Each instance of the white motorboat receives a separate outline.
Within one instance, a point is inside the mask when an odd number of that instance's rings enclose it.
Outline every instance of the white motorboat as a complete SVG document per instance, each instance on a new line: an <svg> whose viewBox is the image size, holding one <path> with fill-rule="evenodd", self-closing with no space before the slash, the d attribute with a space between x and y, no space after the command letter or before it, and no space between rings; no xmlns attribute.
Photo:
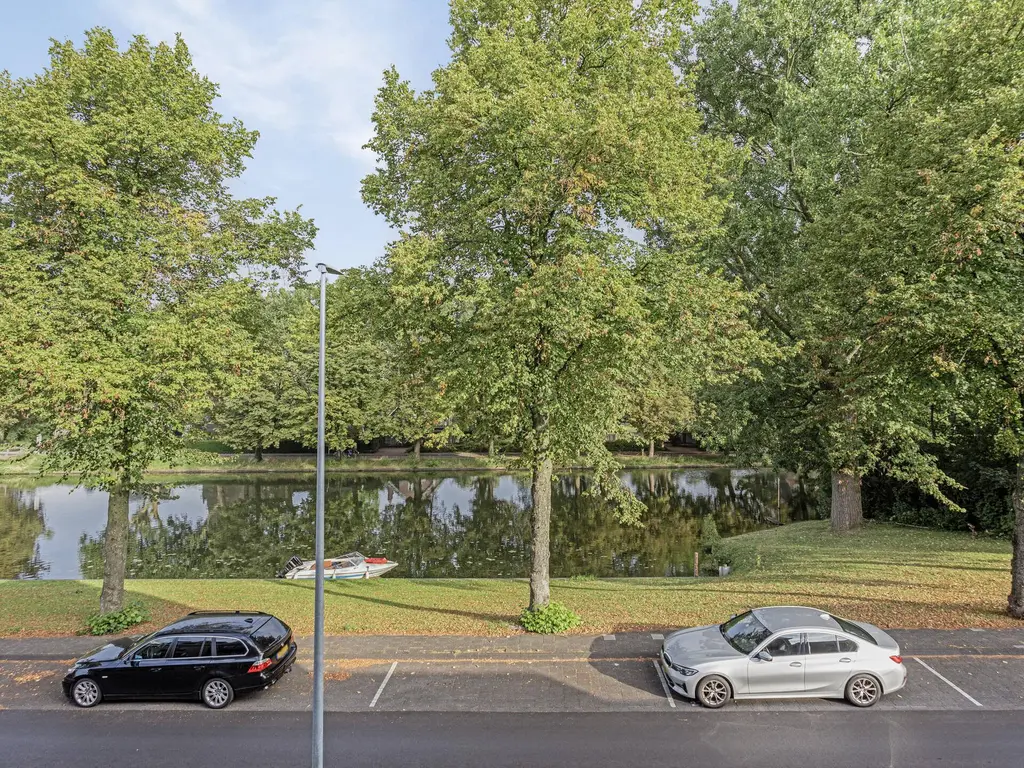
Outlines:
<svg viewBox="0 0 1024 768"><path fill-rule="evenodd" d="M324 580L367 579L380 576L396 567L398 563L382 558L368 558L357 552L351 552L338 557L326 559L324 563ZM289 579L314 579L316 560L303 561L296 556L289 560L280 576Z"/></svg>

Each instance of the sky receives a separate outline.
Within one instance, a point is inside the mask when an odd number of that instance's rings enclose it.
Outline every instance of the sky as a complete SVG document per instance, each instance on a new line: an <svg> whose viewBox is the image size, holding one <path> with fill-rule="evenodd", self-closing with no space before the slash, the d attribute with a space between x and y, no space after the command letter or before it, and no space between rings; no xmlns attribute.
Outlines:
<svg viewBox="0 0 1024 768"><path fill-rule="evenodd" d="M122 43L139 33L154 41L171 41L181 32L199 72L221 86L217 110L226 117L235 117L261 134L245 174L230 185L237 197L276 196L279 209L301 207L304 215L312 217L319 229L315 251L306 255L310 265L320 261L337 268L370 264L382 255L385 246L396 234L361 203L360 180L373 169L374 157L361 147L371 135L373 99L385 69L392 65L417 89L429 87L431 72L448 61L448 0L135 0L3 0L0 30L0 68L15 77L29 77L47 68L50 38L82 43L84 30L98 26L109 28Z"/></svg>

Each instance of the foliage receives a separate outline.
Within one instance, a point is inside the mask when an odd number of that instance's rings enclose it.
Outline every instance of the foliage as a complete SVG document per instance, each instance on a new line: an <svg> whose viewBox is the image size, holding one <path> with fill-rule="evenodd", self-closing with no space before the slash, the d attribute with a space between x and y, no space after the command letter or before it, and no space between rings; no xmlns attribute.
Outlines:
<svg viewBox="0 0 1024 768"><path fill-rule="evenodd" d="M183 40L155 46L136 36L122 52L109 30L92 29L79 50L71 42L53 43L48 70L21 81L0 74L0 318L0 413L40 425L43 469L71 476L84 485L111 491L111 531L122 530L128 492L140 484L145 470L158 460L174 461L202 426L229 372L252 353L243 326L262 284L297 272L316 229L296 212L277 212L273 199L234 199L227 183L240 174L258 136L235 121L226 121L212 108L218 87L195 71ZM114 565L103 601L120 604L120 568Z"/></svg>
<svg viewBox="0 0 1024 768"><path fill-rule="evenodd" d="M695 241L714 227L724 204L710 189L733 155L728 143L701 136L688 82L679 80L671 62L682 23L693 9L681 4L611 0L589 5L544 1L455 0L452 4L451 63L433 73L433 88L417 94L391 69L375 101L375 136L367 145L378 156L378 169L363 181L363 200L402 232L381 263L394 313L402 318L405 344L428 364L444 400L454 414L470 413L473 428L522 447L521 462L539 477L534 512L542 529L549 513L545 489L553 464L585 461L596 468L594 492L614 499L625 521L638 522L642 511L613 475L616 464L602 441L623 419L636 384L649 380L656 341L661 330L697 329L686 350L687 367L671 372L683 380L735 372L759 345L743 324L744 298L734 285L695 266L688 257ZM656 226L679 235L674 253L638 242L629 225L643 232ZM536 554L531 603L546 603L546 552L541 544ZM663 300L681 308L679 315L658 317L655 311Z"/></svg>
<svg viewBox="0 0 1024 768"><path fill-rule="evenodd" d="M782 464L848 472L855 477L876 468L917 484L946 504L949 482L922 447L939 442L957 397L940 331L952 320L964 327L953 302L940 299L946 278L964 271L966 231L981 252L1000 247L1020 205L1007 182L1021 167L1014 148L1019 131L1019 43L1010 3L926 1L858 3L852 0L753 0L735 5L718 2L695 31L692 69L710 131L735 138L751 153L733 188L736 197L727 219L727 233L709 255L759 295L758 316L788 353L764 372L763 383L729 392L723 411L748 418L735 432Z"/></svg>
<svg viewBox="0 0 1024 768"><path fill-rule="evenodd" d="M133 601L118 611L90 616L86 621L90 635L107 635L120 633L129 628L148 621L150 617L148 611L140 601Z"/></svg>
<svg viewBox="0 0 1024 768"><path fill-rule="evenodd" d="M718 558L722 539L720 535L713 515L706 515L701 519L701 524L699 538L699 543L701 552L709 556L709 565L716 565L720 563Z"/></svg>
<svg viewBox="0 0 1024 768"><path fill-rule="evenodd" d="M525 609L521 615L519 622L526 631L539 634L552 634L566 632L579 626L582 622L581 617L559 602L549 602L548 604L537 609Z"/></svg>
<svg viewBox="0 0 1024 768"><path fill-rule="evenodd" d="M310 341L295 338L295 330L300 316L312 314L311 293L305 286L292 290L280 289L268 292L252 308L251 315L245 318L245 329L252 342L251 354L241 360L226 382L226 394L218 400L214 413L216 435L235 450L255 451L257 460L262 460L262 450L277 447L283 441L299 441L304 437L310 424L315 424L316 392L315 368L309 371L308 356L302 357L303 348L311 346Z"/></svg>

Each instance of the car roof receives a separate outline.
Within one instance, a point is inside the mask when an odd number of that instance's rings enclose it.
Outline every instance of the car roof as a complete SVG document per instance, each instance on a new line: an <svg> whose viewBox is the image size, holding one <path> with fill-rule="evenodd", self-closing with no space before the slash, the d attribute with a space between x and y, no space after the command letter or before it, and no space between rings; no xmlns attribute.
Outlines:
<svg viewBox="0 0 1024 768"><path fill-rule="evenodd" d="M774 606L754 609L753 613L760 622L773 633L788 629L826 629L836 631L841 631L841 627L829 613L818 609L796 606Z"/></svg>
<svg viewBox="0 0 1024 768"><path fill-rule="evenodd" d="M247 635L267 622L273 616L260 612L219 612L212 611L208 612L195 612L157 631L158 636L207 633L215 632Z"/></svg>

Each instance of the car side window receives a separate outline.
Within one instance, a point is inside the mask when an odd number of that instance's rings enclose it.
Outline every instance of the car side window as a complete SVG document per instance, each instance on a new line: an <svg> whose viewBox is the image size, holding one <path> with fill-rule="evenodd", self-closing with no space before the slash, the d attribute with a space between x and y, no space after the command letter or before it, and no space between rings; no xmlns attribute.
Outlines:
<svg viewBox="0 0 1024 768"><path fill-rule="evenodd" d="M172 639L162 639L152 641L139 650L135 655L134 658L142 660L146 660L163 659L167 657L172 643Z"/></svg>
<svg viewBox="0 0 1024 768"><path fill-rule="evenodd" d="M858 651L858 646L854 641L843 637L839 637L839 650L843 653L854 653Z"/></svg>
<svg viewBox="0 0 1024 768"><path fill-rule="evenodd" d="M191 658L197 658L202 656L204 647L207 641L200 639L179 639L175 645L172 657L176 659Z"/></svg>
<svg viewBox="0 0 1024 768"><path fill-rule="evenodd" d="M839 651L837 636L831 633L815 632L807 633L808 652L813 655L817 654L838 653Z"/></svg>
<svg viewBox="0 0 1024 768"><path fill-rule="evenodd" d="M800 632L791 634L781 635L771 640L765 648L773 657L782 657L803 655L801 636Z"/></svg>
<svg viewBox="0 0 1024 768"><path fill-rule="evenodd" d="M245 644L238 640L223 638L216 639L216 651L215 655L218 657L233 656L244 656L248 652Z"/></svg>

